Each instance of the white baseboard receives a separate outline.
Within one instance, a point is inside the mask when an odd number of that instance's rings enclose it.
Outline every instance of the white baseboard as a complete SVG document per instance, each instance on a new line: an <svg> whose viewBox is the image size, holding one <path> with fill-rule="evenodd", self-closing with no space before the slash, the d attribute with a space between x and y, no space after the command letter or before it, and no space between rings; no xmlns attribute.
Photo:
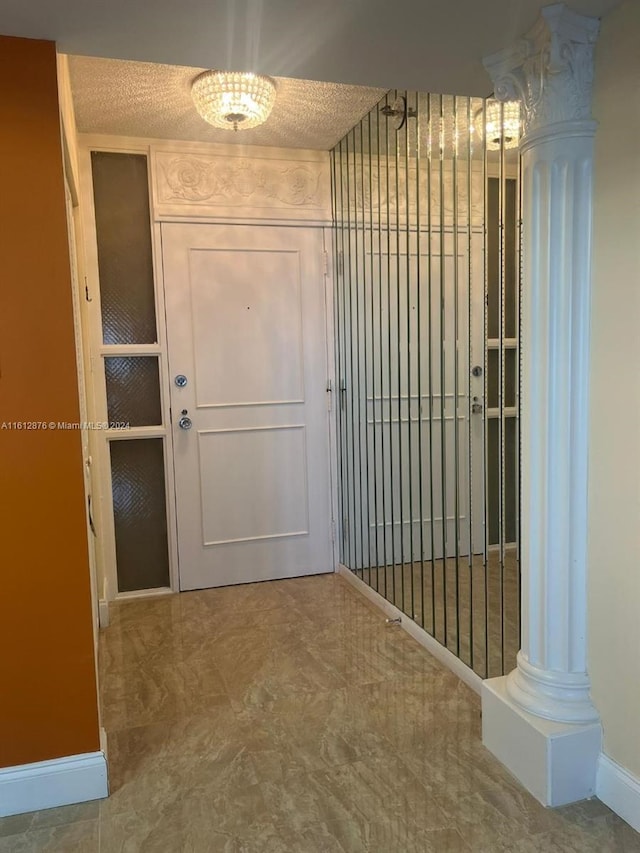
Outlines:
<svg viewBox="0 0 640 853"><path fill-rule="evenodd" d="M80 754L52 760L0 769L0 817L24 813L108 797L107 763L103 750L91 753Z"/></svg>
<svg viewBox="0 0 640 853"><path fill-rule="evenodd" d="M596 793L599 799L603 802L633 827L636 831L640 832L640 779L633 775L606 755L601 754L598 764L596 786Z"/></svg>
<svg viewBox="0 0 640 853"><path fill-rule="evenodd" d="M158 588L154 588L118 593L115 600L120 601L136 599L145 599L161 597L174 594L174 590L170 587L160 587Z"/></svg>
<svg viewBox="0 0 640 853"><path fill-rule="evenodd" d="M359 578L343 564L338 564L337 571L363 595L390 617L395 619L400 618L400 626L408 633L421 645L477 693L481 694L482 678L472 670L450 651L443 646L415 622Z"/></svg>
<svg viewBox="0 0 640 853"><path fill-rule="evenodd" d="M107 599L99 599L98 605L99 627L103 629L109 627L109 603Z"/></svg>

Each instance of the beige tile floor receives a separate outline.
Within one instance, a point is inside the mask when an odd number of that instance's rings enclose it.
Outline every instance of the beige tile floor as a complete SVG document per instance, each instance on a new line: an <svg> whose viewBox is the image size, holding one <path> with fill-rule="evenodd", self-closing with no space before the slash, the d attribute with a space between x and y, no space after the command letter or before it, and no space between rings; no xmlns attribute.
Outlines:
<svg viewBox="0 0 640 853"><path fill-rule="evenodd" d="M103 801L0 820L0 852L144 853L423 853L514 852L599 853L640 850L640 837L597 800L553 811L542 809L483 748L480 742L479 698L399 628L386 626L381 612L372 607L339 576L329 575L122 603L113 609L112 624L101 637L101 674L104 723L108 732L111 797Z"/></svg>

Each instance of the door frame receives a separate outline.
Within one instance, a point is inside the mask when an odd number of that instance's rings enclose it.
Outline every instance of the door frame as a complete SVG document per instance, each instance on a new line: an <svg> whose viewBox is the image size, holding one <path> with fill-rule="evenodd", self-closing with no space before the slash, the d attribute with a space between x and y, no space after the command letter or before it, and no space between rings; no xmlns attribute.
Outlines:
<svg viewBox="0 0 640 853"><path fill-rule="evenodd" d="M146 155L148 168L150 221L158 343L153 345L128 346L125 353L157 355L159 360L162 422L161 427L136 427L136 437L161 437L164 442L164 458L170 581L169 587L118 593L109 441L133 436L113 431L96 432L94 470L99 487L93 505L102 535L97 542L96 555L101 624L108 624L108 601L153 596L179 592L176 496L175 492L173 434L170 417L170 379L168 363L165 287L163 266L161 224L167 222L263 226L312 227L321 229L325 257L324 280L327 380L334 391L327 394L328 404L333 403L328 416L330 509L335 534L333 538L333 571L338 565L339 523L337 517L337 436L335 396L335 363L333 297L333 252L329 157L328 152L291 149L271 149L244 146L160 141L142 138L79 134L80 203L84 240L86 301L83 317L89 349L88 358L91 369L86 381L92 384L90 421L107 422L106 388L102 363L105 355L114 354L120 348L103 346L95 216L91 167L91 151ZM196 200L163 196L162 183L167 158L176 156L183 162L190 158L216 166L254 170L269 168L282 177L284 191L276 194L275 200L265 201L264 197L230 204L204 198ZM303 196L297 195L301 178ZM287 182L297 178L295 186Z"/></svg>

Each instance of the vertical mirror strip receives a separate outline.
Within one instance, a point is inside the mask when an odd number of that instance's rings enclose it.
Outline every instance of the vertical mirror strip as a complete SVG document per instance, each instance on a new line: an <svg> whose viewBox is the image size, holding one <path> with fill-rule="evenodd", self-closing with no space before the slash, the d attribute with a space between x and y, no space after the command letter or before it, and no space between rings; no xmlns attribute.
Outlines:
<svg viewBox="0 0 640 853"><path fill-rule="evenodd" d="M386 371L387 375L386 398L388 413L388 426L387 430L389 443L388 466L388 476L390 500L390 571L387 585L390 593L389 600L396 604L396 569L395 484L394 471L398 469L395 463L392 389L393 385L392 370L392 336L393 326L391 312L392 255L391 248L392 231L391 218L391 192L392 180L390 174L390 149L391 129L386 119L384 125L385 136L384 145L386 215L385 219L386 251L386 310L385 315L386 333ZM391 100L388 94L385 99L385 109L391 109Z"/></svg>
<svg viewBox="0 0 640 853"><path fill-rule="evenodd" d="M484 346L483 369L483 422L482 427L483 445L483 526L484 632L483 663L485 679L489 674L489 550L490 534L489 511L489 479L488 475L489 465L489 431L488 424L489 402L488 396L489 382L489 352L488 348L489 318L489 280L490 276L488 235L489 229L488 155L486 127L487 123L486 100L481 106L482 158L484 197L483 208L483 264L484 272L483 301L483 326Z"/></svg>
<svg viewBox="0 0 640 853"><path fill-rule="evenodd" d="M447 565L449 556L448 541L448 519L447 482L447 447L446 424L447 417L446 400L446 369L448 361L446 348L447 317L448 303L445 278L446 256L445 227L445 205L447 190L444 171L445 151L445 125L444 96L438 96L439 138L438 177L439 212L439 297L440 315L439 319L440 339L439 355L440 371L439 387L440 405L440 467L441 507L441 532L442 542L441 561L443 626L443 645L449 649L449 602L447 578Z"/></svg>
<svg viewBox="0 0 640 853"><path fill-rule="evenodd" d="M460 439L459 406L460 395L459 356L460 343L459 324L460 302L459 293L459 255L458 236L459 232L458 139L459 132L458 121L458 98L454 95L453 102L452 175L452 222L453 244L453 351L454 364L453 369L453 403L454 483L453 487L454 495L454 517L455 601L455 639L457 656L461 657L460 632L460 607L461 601L460 578Z"/></svg>
<svg viewBox="0 0 640 853"><path fill-rule="evenodd" d="M476 355L473 316L473 300L478 284L475 278L473 266L473 225L474 219L473 196L473 167L474 161L473 102L470 97L467 102L467 133L465 137L467 149L467 208L469 212L467 219L467 276L469 283L469 292L467 300L467 331L469 343L467 350L467 380L469 384L469 392L467 396L467 413L468 431L467 460L469 483L467 494L467 513L468 517L467 532L470 544L468 557L469 587L469 657L468 664L472 670L475 666L475 653L474 614L475 604L474 591L477 542L474 535L473 522L478 508L473 507L476 484L477 467L473 465L473 437L474 433L473 412L473 399L478 399L478 395L474 395L475 387L471 387Z"/></svg>
<svg viewBox="0 0 640 853"><path fill-rule="evenodd" d="M347 136L347 183L346 190L347 212L347 227L345 231L345 268L347 276L347 298L349 322L348 330L349 342L350 387L349 398L349 425L351 456L351 479L352 545L356 567L362 570L361 522L359 489L360 475L357 434L358 378L358 330L355 306L355 293L357 285L357 279L353 268L355 261L354 245L356 237L356 221L353 201L354 185L354 130Z"/></svg>
<svg viewBox="0 0 640 853"><path fill-rule="evenodd" d="M374 589L379 592L380 576L379 501L379 468L378 461L380 454L378 443L378 432L376 428L376 413L375 409L377 372L375 362L376 343L375 338L375 309L376 299L374 253L373 208L373 147L372 114L370 113L364 118L366 129L366 149L368 156L362 160L363 176L363 210L366 202L366 211L367 237L366 244L368 255L368 285L366 292L365 309L368 313L369 346L367 353L367 372L369 393L367 397L366 420L367 435L370 439L371 446L368 450L369 468L372 477L368 492L370 496L369 533L373 540ZM367 164L366 173L366 185L364 175L365 159Z"/></svg>
<svg viewBox="0 0 640 853"><path fill-rule="evenodd" d="M432 105L432 95L427 94L427 153L426 174L427 178L426 191L427 219L426 225L427 255L427 305L428 317L426 333L427 337L427 354L428 362L427 373L429 404L428 414L429 430L429 461L427 477L429 482L430 552L432 619L432 635L438 639L436 615L436 546L435 509L434 445L434 426L433 422L434 408L434 377L433 354L434 325L433 314L433 292L434 270L432 259L433 231L432 202L433 198L432 181L432 170L434 138L434 115Z"/></svg>
<svg viewBox="0 0 640 853"><path fill-rule="evenodd" d="M362 485L361 492L364 497L361 508L364 549L363 564L366 568L368 585L372 586L371 571L373 558L371 516L372 505L371 488L372 467L370 463L369 432L369 399L370 393L369 370L369 356L368 305L370 301L370 285L368 256L365 175L365 160L369 158L365 143L364 120L356 128L356 147L359 152L357 175L357 204L359 211L359 240L356 245L356 252L360 257L360 274L357 280L362 284L357 288L358 304L358 325L360 344L360 384L359 401Z"/></svg>
<svg viewBox="0 0 640 853"><path fill-rule="evenodd" d="M402 233L401 217L402 203L400 192L400 151L401 133L397 131L392 138L392 143L394 158L393 165L394 183L393 192L394 196L395 222L393 251L395 255L395 269L393 283L393 289L395 297L395 344L393 353L394 357L394 384L392 396L398 427L393 429L397 444L397 463L395 475L398 481L398 539L399 543L398 556L399 563L398 586L396 593L396 604L405 613L405 579L404 575L405 553L405 475L403 470L402 399L402 334L401 330L402 320L401 291L403 283L401 247ZM399 94L396 89L394 103L398 103Z"/></svg>
<svg viewBox="0 0 640 853"><path fill-rule="evenodd" d="M506 267L507 263L506 254L506 199L507 187L505 169L505 142L504 135L500 135L499 194L499 275L500 287L499 310L499 432L500 461L499 466L499 542L498 551L499 555L500 597L500 671L504 672L505 656L505 549L506 528L505 485L506 461L505 434L506 426L505 410L506 400L505 371L505 337ZM504 127L504 104L500 101L500 124Z"/></svg>
<svg viewBox="0 0 640 853"><path fill-rule="evenodd" d="M415 308L415 346L416 354L414 363L416 375L417 419L417 468L418 472L417 483L418 493L419 547L420 564L418 581L419 591L417 597L420 603L419 627L427 629L428 625L425 609L425 551L424 459L423 450L424 428L424 403L421 365L422 361L422 266L421 262L422 244L422 209L420 203L420 188L422 184L422 173L420 167L420 159L422 155L422 143L419 131L422 122L420 110L420 97L416 92L413 97L413 107L416 115L415 134L414 161L416 192L415 197L416 281Z"/></svg>
<svg viewBox="0 0 640 853"><path fill-rule="evenodd" d="M354 470L355 474L354 487L356 533L357 565L364 572L367 566L365 551L364 518L365 493L363 487L364 469L362 455L362 436L361 413L362 400L361 385L361 357L362 339L360 319L360 302L364 283L360 274L361 253L358 245L360 239L358 205L358 160L362 155L356 140L356 135L360 128L359 124L350 133L350 145L349 200L352 228L349 234L350 290L353 331L352 347L354 363L352 381L353 392L352 397Z"/></svg>

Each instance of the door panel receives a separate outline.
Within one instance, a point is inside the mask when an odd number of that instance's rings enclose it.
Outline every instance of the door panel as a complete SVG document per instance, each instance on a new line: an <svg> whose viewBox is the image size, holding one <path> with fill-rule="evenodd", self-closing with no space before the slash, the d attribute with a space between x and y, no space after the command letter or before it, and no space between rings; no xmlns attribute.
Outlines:
<svg viewBox="0 0 640 853"><path fill-rule="evenodd" d="M185 375L185 386L171 385L180 580L181 589L192 589L331 571L328 417L325 403L326 369L324 278L322 267L322 234L318 229L258 226L169 224L162 225L170 376ZM193 422L191 429L180 429L182 413Z"/></svg>
<svg viewBox="0 0 640 853"><path fill-rule="evenodd" d="M482 506L482 478L476 475L483 465L482 417L470 414L470 398L482 397L483 378L470 375L469 363L484 364L483 288L470 289L468 245L456 246L448 234L444 244L421 233L419 246L415 234L402 233L388 245L374 233L362 267L373 274L364 277L356 266L358 255L354 244L349 253L353 266L341 284L340 303L347 319L341 332L342 364L355 381L345 384L343 412L346 508L344 525L352 568L434 559L480 552L484 546L483 514L470 508ZM472 278L482 280L482 240L478 236L471 243Z"/></svg>
<svg viewBox="0 0 640 853"><path fill-rule="evenodd" d="M306 480L306 465L305 430L303 425L285 426L280 426L202 431L198 434L200 462L202 477L202 499L205 545L211 545L286 536L306 535L309 531Z"/></svg>
<svg viewBox="0 0 640 853"><path fill-rule="evenodd" d="M230 406L278 403L302 403L304 398L301 302L301 285L298 253L250 250L193 250L190 258L191 294L191 313L197 380L198 406Z"/></svg>

